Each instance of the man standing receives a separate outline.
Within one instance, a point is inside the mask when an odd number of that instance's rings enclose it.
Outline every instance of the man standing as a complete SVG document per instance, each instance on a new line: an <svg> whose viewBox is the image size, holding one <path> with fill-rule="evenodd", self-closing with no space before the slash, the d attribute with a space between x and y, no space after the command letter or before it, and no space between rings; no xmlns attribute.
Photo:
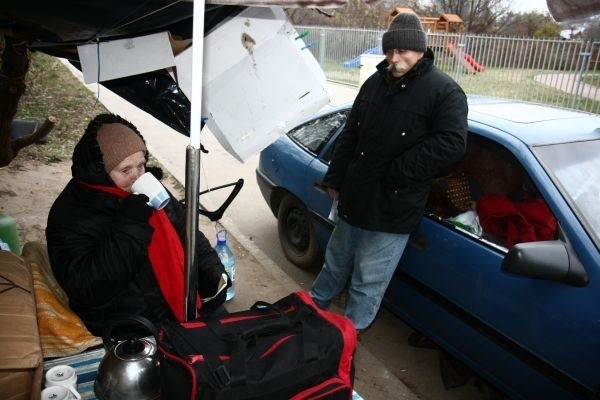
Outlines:
<svg viewBox="0 0 600 400"><path fill-rule="evenodd" d="M359 333L370 325L378 312L383 296L404 250L410 234L417 226L423 213L433 178L445 167L460 159L465 150L467 133L467 98L459 85L433 65L433 51L427 47L427 37L418 17L413 14L403 13L396 16L383 36L382 47L386 58L377 67L377 71L365 81L355 100L344 130L338 139L330 166L324 180L331 197L339 201L338 212L339 220L330 238L325 255L325 262L309 293L320 307L327 308L333 298L343 291L350 279L349 297L345 313L353 322Z"/></svg>

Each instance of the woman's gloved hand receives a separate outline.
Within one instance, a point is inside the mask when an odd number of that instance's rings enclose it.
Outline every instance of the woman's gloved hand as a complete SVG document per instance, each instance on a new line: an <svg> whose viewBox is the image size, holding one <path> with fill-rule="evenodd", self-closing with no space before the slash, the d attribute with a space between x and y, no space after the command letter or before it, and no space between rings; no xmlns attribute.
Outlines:
<svg viewBox="0 0 600 400"><path fill-rule="evenodd" d="M125 216L139 221L146 222L152 214L153 210L147 203L149 199L146 195L142 194L131 194L123 199L121 205L121 213Z"/></svg>
<svg viewBox="0 0 600 400"><path fill-rule="evenodd" d="M217 296L210 300L204 303L203 302L202 309L201 309L204 313L209 312L216 310L222 305L225 303L227 294L227 289L223 289Z"/></svg>

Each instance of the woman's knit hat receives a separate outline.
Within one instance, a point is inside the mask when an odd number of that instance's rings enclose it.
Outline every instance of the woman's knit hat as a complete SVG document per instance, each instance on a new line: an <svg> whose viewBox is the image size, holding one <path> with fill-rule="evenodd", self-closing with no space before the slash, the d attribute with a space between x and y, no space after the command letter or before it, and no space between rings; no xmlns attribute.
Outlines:
<svg viewBox="0 0 600 400"><path fill-rule="evenodd" d="M101 151L104 165L106 172L109 173L121 162L129 156L139 151L146 152L146 147L144 142L140 136L132 129L120 123L110 123L101 125L97 133L96 139Z"/></svg>
<svg viewBox="0 0 600 400"><path fill-rule="evenodd" d="M425 32L417 15L410 13L401 13L396 15L390 24L388 31L384 33L382 40L382 49L385 54L388 50L395 49L412 50L425 53L427 49L427 37Z"/></svg>

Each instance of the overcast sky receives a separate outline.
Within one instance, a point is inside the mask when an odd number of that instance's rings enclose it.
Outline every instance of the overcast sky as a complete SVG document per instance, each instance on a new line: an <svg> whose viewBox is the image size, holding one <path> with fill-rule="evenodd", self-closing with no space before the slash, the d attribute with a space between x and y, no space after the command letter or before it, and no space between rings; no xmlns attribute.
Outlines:
<svg viewBox="0 0 600 400"><path fill-rule="evenodd" d="M513 10L516 12L527 12L531 11L548 12L546 0L513 0Z"/></svg>

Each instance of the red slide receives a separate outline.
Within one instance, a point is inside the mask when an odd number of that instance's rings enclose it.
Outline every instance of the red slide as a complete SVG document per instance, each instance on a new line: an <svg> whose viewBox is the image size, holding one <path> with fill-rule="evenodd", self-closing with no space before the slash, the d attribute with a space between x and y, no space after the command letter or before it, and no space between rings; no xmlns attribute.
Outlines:
<svg viewBox="0 0 600 400"><path fill-rule="evenodd" d="M448 43L447 47L450 52L456 57L461 60L467 72L473 74L479 72L484 72L484 67L478 63L476 61L471 55L462 51L458 50L456 46L452 43Z"/></svg>
<svg viewBox="0 0 600 400"><path fill-rule="evenodd" d="M464 59L478 72L484 72L484 67L475 61L475 60L470 54L466 53L464 53Z"/></svg>

